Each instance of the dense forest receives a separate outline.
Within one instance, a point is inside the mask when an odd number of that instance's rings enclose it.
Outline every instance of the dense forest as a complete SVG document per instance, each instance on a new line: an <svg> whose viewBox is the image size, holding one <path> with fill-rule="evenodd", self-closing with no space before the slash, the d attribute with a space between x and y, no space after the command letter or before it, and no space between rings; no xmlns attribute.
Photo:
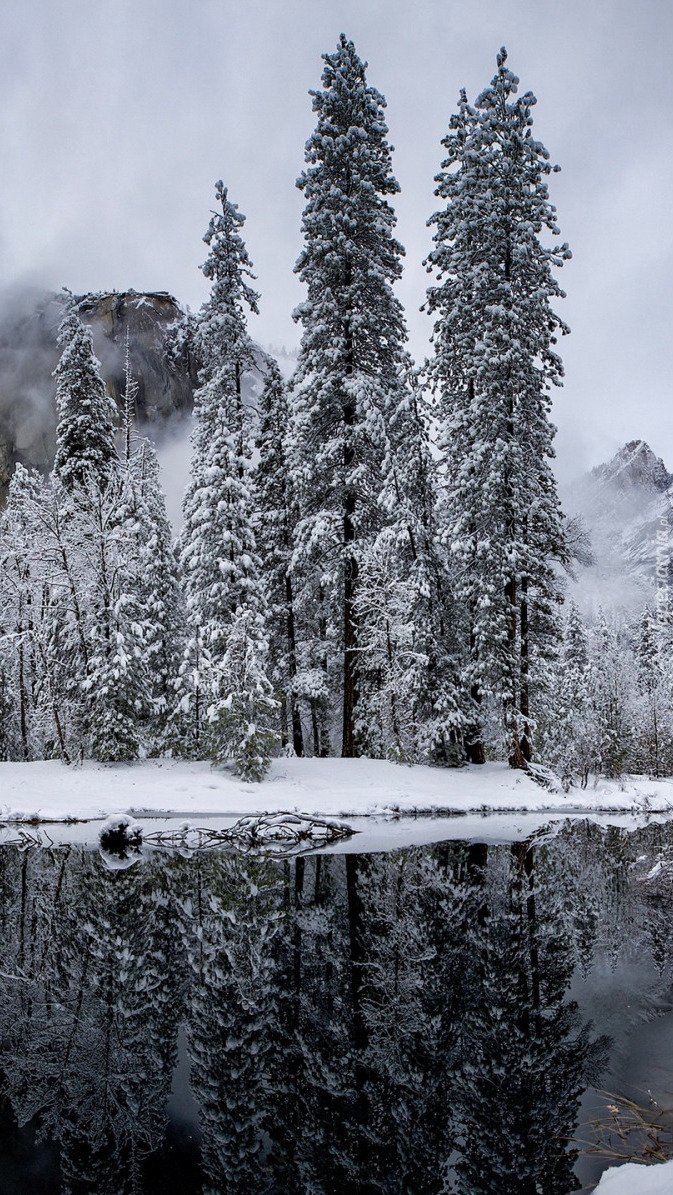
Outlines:
<svg viewBox="0 0 673 1195"><path fill-rule="evenodd" d="M591 556L581 525L563 516L555 479L551 395L564 376L556 341L569 330L553 307L564 296L556 272L569 258L548 192L549 153L533 134L534 95L520 92L502 49L494 78L472 104L463 91L446 135L436 185L426 306L432 331L432 356L419 368L408 355L404 312L394 293L405 251L395 238L394 179L383 96L370 84L353 44L342 35L335 53L325 54L321 88L312 93L316 122L298 184L305 197L302 252L296 266L306 297L294 314L303 332L296 369L289 380L249 336L247 318L260 301L242 233L244 218L221 181L205 238L210 296L199 313L175 324L172 344L198 362L191 472L177 544L167 518L155 449L135 427L137 379L129 346L120 405L106 391L81 302L64 293L56 381L56 454L50 475L17 465L0 525L0 758L119 761L163 753L232 763L245 779L261 779L273 754L368 756L448 766L500 757L516 768L551 766L567 784L586 781L592 772L668 774L673 770L673 681L666 577L652 606L626 623L601 614L589 623L566 597L567 578ZM263 376L255 402L250 402L249 377Z"/></svg>

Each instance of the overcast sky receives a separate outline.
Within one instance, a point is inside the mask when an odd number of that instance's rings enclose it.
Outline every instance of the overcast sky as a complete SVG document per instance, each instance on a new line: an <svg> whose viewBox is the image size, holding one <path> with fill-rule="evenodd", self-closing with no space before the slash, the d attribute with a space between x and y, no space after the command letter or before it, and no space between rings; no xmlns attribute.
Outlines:
<svg viewBox="0 0 673 1195"><path fill-rule="evenodd" d="M222 178L247 218L245 235L258 277L262 311L249 330L264 344L295 346L300 336L290 314L304 292L292 272L300 247L301 194L294 185L314 122L308 88L320 86L321 52L333 50L342 29L369 63L369 81L386 95L396 173L402 189L396 203L399 237L407 250L405 277L397 290L408 312L412 353L418 360L426 354L430 321L418 312L428 280L421 263L432 243L426 221L434 209L433 180L441 159L441 142L462 85L472 99L494 74L496 50L505 43L511 67L538 97L534 130L563 170L550 181L562 231L575 256L562 275L568 298L560 307L573 332L561 345L568 379L555 404L560 472L566 478L610 454L627 439L645 437L673 469L673 341L671 284L673 232L673 3L664 0L242 0L5 0L0 15L0 286L28 280L78 292L103 289L163 289L197 310L208 290L200 271L215 179Z"/></svg>

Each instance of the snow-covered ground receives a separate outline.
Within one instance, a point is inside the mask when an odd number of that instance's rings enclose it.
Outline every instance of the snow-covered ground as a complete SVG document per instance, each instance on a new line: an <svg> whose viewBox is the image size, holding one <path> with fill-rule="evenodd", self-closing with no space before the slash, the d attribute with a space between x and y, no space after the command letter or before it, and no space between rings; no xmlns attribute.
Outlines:
<svg viewBox="0 0 673 1195"><path fill-rule="evenodd" d="M496 763L453 770L419 766L410 767L366 759L308 759L284 758L273 761L268 778L263 783L245 783L225 769L212 769L208 763L165 760L150 760L128 765L104 765L89 763L70 768L56 761L0 764L0 822L99 819L120 811L138 816L235 817L282 810L340 817L354 817L390 815L412 816L418 813L466 814L501 813L569 814L582 813L640 814L673 813L673 780L630 779L622 783L603 780L585 790L552 791L537 784L527 775Z"/></svg>
<svg viewBox="0 0 673 1195"><path fill-rule="evenodd" d="M617 1167L612 1167L605 1171L596 1189L597 1195L670 1195L673 1191L673 1160L662 1164L646 1165L630 1163Z"/></svg>

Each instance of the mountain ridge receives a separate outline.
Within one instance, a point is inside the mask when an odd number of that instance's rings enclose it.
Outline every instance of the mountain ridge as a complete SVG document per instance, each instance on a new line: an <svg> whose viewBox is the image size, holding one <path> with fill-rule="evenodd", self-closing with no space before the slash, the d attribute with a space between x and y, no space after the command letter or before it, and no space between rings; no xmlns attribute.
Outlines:
<svg viewBox="0 0 673 1195"><path fill-rule="evenodd" d="M673 476L645 440L631 440L608 461L594 468L561 495L569 515L579 515L590 536L595 563L578 569L576 580L569 582L569 594L589 617L595 616L599 607L617 614L631 614L645 605L661 605L662 589L673 589Z"/></svg>
<svg viewBox="0 0 673 1195"><path fill-rule="evenodd" d="M591 475L601 483L614 486L619 490L638 486L660 492L669 489L673 482L673 474L669 473L662 459L656 456L645 440L632 440L623 446L610 461L599 465L591 470Z"/></svg>

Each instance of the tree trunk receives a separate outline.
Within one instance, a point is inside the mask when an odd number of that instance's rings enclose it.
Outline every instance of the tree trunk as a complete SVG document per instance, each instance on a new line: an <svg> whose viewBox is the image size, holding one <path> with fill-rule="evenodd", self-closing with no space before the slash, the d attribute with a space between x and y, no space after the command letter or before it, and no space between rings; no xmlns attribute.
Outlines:
<svg viewBox="0 0 673 1195"><path fill-rule="evenodd" d="M517 596L517 583L515 578L510 578L505 588L505 597L509 606L508 645L509 649L508 654L509 674L507 681L513 690L517 679L515 665L517 650L517 627L518 619ZM519 713L514 691L506 698L505 719L510 735L510 748L509 761L510 767L517 769L525 769L526 763L519 737L519 727L518 723Z"/></svg>
<svg viewBox="0 0 673 1195"><path fill-rule="evenodd" d="M356 756L354 718L354 714L357 697L356 686L356 670L357 630L354 609L354 600L357 575L357 563L354 557L350 556L346 558L344 569L344 680L342 757L352 757ZM351 522L348 502L346 515L344 521L344 530L348 530Z"/></svg>
<svg viewBox="0 0 673 1195"><path fill-rule="evenodd" d="M279 696L280 708L280 730L281 748L286 749L288 742L288 727L287 710L288 704L287 695L282 691Z"/></svg>
<svg viewBox="0 0 673 1195"><path fill-rule="evenodd" d="M469 763L480 765L485 764L485 752L482 734L481 716L477 716L474 725L467 728L464 738L466 755ZM471 619L469 638L469 656L472 666L478 662L478 651L473 623ZM470 688L470 697L478 712L482 702L482 693L478 682L472 681ZM471 377L468 382L468 390L470 402L474 403L475 393L474 381ZM472 524L470 530L473 541L476 535L476 526Z"/></svg>
<svg viewBox="0 0 673 1195"><path fill-rule="evenodd" d="M316 699L312 697L310 703L311 719L313 739L313 754L315 758L320 757L320 740L317 710L317 704Z"/></svg>
<svg viewBox="0 0 673 1195"><path fill-rule="evenodd" d="M527 763L532 759L532 749L530 725L529 655L529 617L528 594L528 580L525 576L521 581L520 622L520 708L523 724L523 731L520 744L523 757Z"/></svg>
<svg viewBox="0 0 673 1195"><path fill-rule="evenodd" d="M293 746L296 756L303 756L304 752L302 727L298 702L295 686L295 681L297 669L296 656L296 635L293 598L292 580L290 575L286 572L285 583L286 609L286 629L288 644L288 651L290 682L289 699Z"/></svg>
<svg viewBox="0 0 673 1195"><path fill-rule="evenodd" d="M391 713L391 720L395 744L399 752L402 753L403 749L397 707L397 700L394 688L390 695ZM386 619L386 643L388 663L392 676L394 659L389 619Z"/></svg>
<svg viewBox="0 0 673 1195"><path fill-rule="evenodd" d="M481 723L479 719L473 727L468 728L465 737L465 749L468 762L472 764L483 765L485 761L485 751L481 733ZM470 696L477 710L482 705L482 695L479 685L475 682L470 685ZM473 661L477 660L476 641L473 627L470 627L470 656Z"/></svg>
<svg viewBox="0 0 673 1195"><path fill-rule="evenodd" d="M22 747L23 760L28 762L29 756L28 731L27 722L28 697L25 676L25 659L23 631L21 631L19 637L19 686L20 724Z"/></svg>
<svg viewBox="0 0 673 1195"><path fill-rule="evenodd" d="M358 571L357 561L353 548L356 538L355 522L356 498L350 475L355 463L355 453L353 438L356 421L356 405L352 394L345 387L343 395L344 471L343 543L344 547L344 602L343 613L344 635L344 677L342 757L352 757L356 756L354 721L354 712L357 699L356 682L357 626L354 604ZM346 319L344 326L344 373L347 384L352 378L354 371L354 352L353 337L350 319ZM351 263L346 260L343 285L350 286L352 279Z"/></svg>

